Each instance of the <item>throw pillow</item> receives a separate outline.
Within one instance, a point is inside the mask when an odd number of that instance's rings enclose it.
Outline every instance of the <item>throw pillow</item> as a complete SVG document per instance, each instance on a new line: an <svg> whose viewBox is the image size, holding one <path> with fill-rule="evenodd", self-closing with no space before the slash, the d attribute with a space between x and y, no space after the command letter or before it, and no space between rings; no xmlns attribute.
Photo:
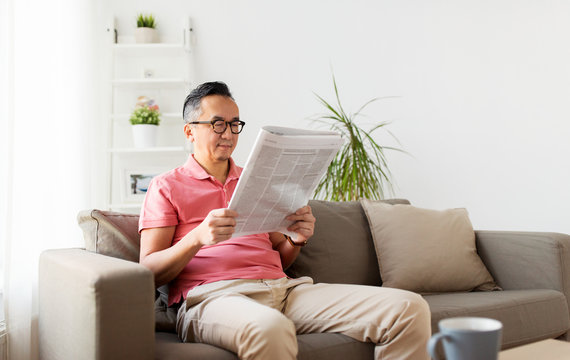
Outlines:
<svg viewBox="0 0 570 360"><path fill-rule="evenodd" d="M139 261L140 236L138 233L138 225L139 215L114 212L92 209L80 211L77 217L78 224L83 231L86 250L101 254L135 262Z"/></svg>
<svg viewBox="0 0 570 360"><path fill-rule="evenodd" d="M466 209L431 210L414 207L410 205L388 205L377 201L363 200L361 202L369 222L380 270L384 286L403 289L421 293L430 293L477 290L494 290L499 289L477 253L475 242L475 234Z"/></svg>

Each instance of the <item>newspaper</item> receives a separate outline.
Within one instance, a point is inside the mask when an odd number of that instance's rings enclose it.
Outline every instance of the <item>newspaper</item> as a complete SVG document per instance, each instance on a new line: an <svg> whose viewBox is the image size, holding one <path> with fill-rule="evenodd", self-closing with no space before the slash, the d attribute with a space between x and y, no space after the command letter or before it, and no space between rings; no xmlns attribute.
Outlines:
<svg viewBox="0 0 570 360"><path fill-rule="evenodd" d="M294 237L294 233L288 231L287 227L293 224L286 217L307 204L322 177L344 141L338 133L331 131L320 131L269 126L261 128L228 207L238 213L237 223L233 237L268 232L281 232Z"/></svg>

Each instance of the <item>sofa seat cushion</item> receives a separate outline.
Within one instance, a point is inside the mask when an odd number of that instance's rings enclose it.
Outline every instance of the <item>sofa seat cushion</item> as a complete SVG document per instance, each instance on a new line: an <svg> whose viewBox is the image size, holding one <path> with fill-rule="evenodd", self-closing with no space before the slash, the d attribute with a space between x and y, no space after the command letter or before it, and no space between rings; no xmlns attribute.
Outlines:
<svg viewBox="0 0 570 360"><path fill-rule="evenodd" d="M439 332L437 323L442 319L450 317L467 316L487 317L499 320L503 323L502 348L504 349L548 338L554 338L567 332L570 328L570 322L566 300L562 293L554 290L538 290L508 290L497 292L479 292L453 293L423 296L430 306L432 316L431 323L433 333Z"/></svg>
<svg viewBox="0 0 570 360"><path fill-rule="evenodd" d="M316 333L314 334L306 334L297 336L299 351L297 358L299 360L312 360L316 359L329 360L364 359L370 359L374 358L374 350L375 344L360 342L349 337L338 333Z"/></svg>
<svg viewBox="0 0 570 360"><path fill-rule="evenodd" d="M342 334L334 333L325 333L321 334L306 334L297 336L299 349L297 359L302 360L320 360L371 359L374 354L374 344L370 343L362 343ZM210 359L220 360L225 359L230 360L237 360L238 356L228 351L211 345L196 343L181 343L176 334L166 333L156 333L155 359L164 360L186 359L187 358L207 360Z"/></svg>
<svg viewBox="0 0 570 360"><path fill-rule="evenodd" d="M161 332L157 332L155 335L155 354L154 359L159 360L199 359L208 360L208 359L223 360L238 360L238 357L234 353L212 345L197 343L182 343L176 334Z"/></svg>

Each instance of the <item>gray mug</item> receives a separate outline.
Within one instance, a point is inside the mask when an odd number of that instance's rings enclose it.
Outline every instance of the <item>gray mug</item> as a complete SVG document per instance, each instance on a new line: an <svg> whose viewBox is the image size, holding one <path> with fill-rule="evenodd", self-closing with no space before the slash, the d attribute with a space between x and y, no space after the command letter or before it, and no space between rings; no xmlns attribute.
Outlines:
<svg viewBox="0 0 570 360"><path fill-rule="evenodd" d="M443 343L443 347L447 360L496 360L500 349L502 330L502 322L493 319L477 317L457 317L442 320L438 322L440 332L432 336L427 345L429 354L433 359L438 360L439 358L436 353L436 346L441 340Z"/></svg>

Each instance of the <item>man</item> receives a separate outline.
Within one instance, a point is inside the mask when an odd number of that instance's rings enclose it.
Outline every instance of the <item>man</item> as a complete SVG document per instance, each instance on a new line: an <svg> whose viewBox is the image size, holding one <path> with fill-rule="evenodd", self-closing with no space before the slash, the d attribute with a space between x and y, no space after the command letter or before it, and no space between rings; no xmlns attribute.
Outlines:
<svg viewBox="0 0 570 360"><path fill-rule="evenodd" d="M427 359L426 345L430 332L430 313L426 303L419 295L395 289L354 285L314 284L310 278L288 279L283 270L294 261L301 248L313 234L315 219L308 205L287 217L294 223L287 229L297 234L294 239L279 233L260 234L231 238L234 231L236 212L226 209L242 170L234 164L231 156L245 123L240 120L238 108L227 86L219 82L201 84L186 98L183 111L185 136L194 143L194 152L183 166L154 178L149 187L141 213L139 228L141 235L140 262L154 273L156 286L169 283L169 305L180 303L177 320L177 331L182 341L209 343L236 353L242 359L295 359L297 354L296 333L339 332L361 341L376 342L375 359Z"/></svg>

